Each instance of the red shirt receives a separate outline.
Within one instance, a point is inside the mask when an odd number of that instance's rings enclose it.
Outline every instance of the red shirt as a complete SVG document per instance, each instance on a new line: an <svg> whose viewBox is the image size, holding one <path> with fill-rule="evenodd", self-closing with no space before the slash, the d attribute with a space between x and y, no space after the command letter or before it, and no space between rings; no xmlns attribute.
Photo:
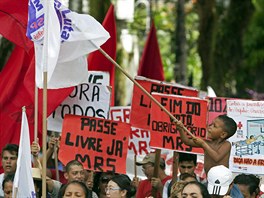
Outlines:
<svg viewBox="0 0 264 198"><path fill-rule="evenodd" d="M139 184L138 188L137 189L136 198L143 198L151 196L152 190L152 188L151 183L149 179L145 179L147 180L142 180ZM171 176L168 176L161 181L163 185L167 182L166 181L172 178ZM159 191L157 194L157 198L162 198L162 196Z"/></svg>

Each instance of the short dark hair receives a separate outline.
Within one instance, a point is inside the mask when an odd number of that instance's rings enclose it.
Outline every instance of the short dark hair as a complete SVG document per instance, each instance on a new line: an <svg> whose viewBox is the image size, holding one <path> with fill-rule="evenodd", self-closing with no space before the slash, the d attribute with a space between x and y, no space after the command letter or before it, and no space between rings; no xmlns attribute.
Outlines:
<svg viewBox="0 0 264 198"><path fill-rule="evenodd" d="M1 154L3 158L3 154L6 150L7 151L14 155L18 156L18 152L19 148L18 145L14 144L6 144L4 148L2 149L2 153Z"/></svg>
<svg viewBox="0 0 264 198"><path fill-rule="evenodd" d="M194 178L197 182L197 179L195 175L192 175L188 173L184 173L180 174L180 178L179 176L180 180L186 181L185 180L185 179L190 178Z"/></svg>
<svg viewBox="0 0 264 198"><path fill-rule="evenodd" d="M13 173L9 173L11 174L7 174L4 178L4 179L2 183L2 189L4 190L5 183L10 182L10 180L13 184L15 174Z"/></svg>
<svg viewBox="0 0 264 198"><path fill-rule="evenodd" d="M257 194L258 194L260 189L259 188L260 180L261 179L252 174L245 174L244 173L237 175L234 179L234 184L241 184L245 185L249 187L249 192L251 196L254 192Z"/></svg>
<svg viewBox="0 0 264 198"><path fill-rule="evenodd" d="M227 139L235 134L237 129L237 125L235 121L230 117L228 117L228 116L224 114L225 115L219 115L217 118L223 121L224 125L223 127L224 131L228 133L227 137L225 138Z"/></svg>
<svg viewBox="0 0 264 198"><path fill-rule="evenodd" d="M127 175L121 174L122 175L117 175L113 177L110 181L112 181L116 183L121 189L122 190L127 190L127 194L126 197L129 198L133 197L135 195L136 191L136 190L131 184L131 180Z"/></svg>
<svg viewBox="0 0 264 198"><path fill-rule="evenodd" d="M72 160L66 164L65 169L65 170L68 174L72 166L77 165L78 166L82 166L83 167L82 163L77 160Z"/></svg>
<svg viewBox="0 0 264 198"><path fill-rule="evenodd" d="M179 152L179 163L185 161L191 161L195 164L193 165L197 165L197 155L195 154L187 153L183 153Z"/></svg>

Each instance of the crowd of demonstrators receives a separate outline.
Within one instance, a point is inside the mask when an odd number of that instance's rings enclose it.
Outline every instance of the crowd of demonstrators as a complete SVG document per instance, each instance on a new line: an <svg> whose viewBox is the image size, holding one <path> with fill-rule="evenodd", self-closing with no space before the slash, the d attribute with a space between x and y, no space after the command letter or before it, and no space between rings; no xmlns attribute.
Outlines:
<svg viewBox="0 0 264 198"><path fill-rule="evenodd" d="M200 178L197 174L196 176L195 171L197 164L197 156L196 154L184 153L179 153L178 162L179 171L180 175L179 176L176 181L173 180L168 180L164 185L163 192L163 196L161 197L165 198L170 197L171 188L174 183L174 182L179 181L192 181L196 180L197 181L205 184L206 183L206 179Z"/></svg>
<svg viewBox="0 0 264 198"><path fill-rule="evenodd" d="M137 161L136 165L141 166L146 178L140 181L139 178L133 178L133 181L126 175L110 172L94 172L91 170L85 170L81 162L73 159L63 167L58 182L54 176L54 171L49 166L47 170L47 197L53 198L62 197L104 198L148 198L152 196L152 192L157 192L156 197L159 198L245 198L263 198L264 196L260 189L260 180L257 175L241 173L235 176L228 167L228 160L230 153L230 143L225 140L232 135L235 125L232 119L226 116L218 116L208 128L208 136L210 140L206 141L196 138L190 139L181 131L182 140L188 144L194 146L201 146L205 152L205 157L204 162L206 170L207 178L203 179L194 173L197 163L197 155L189 153L179 153L178 162L179 176L174 180L169 176L165 172L166 165L165 160L161 157L157 177L154 177L155 159L157 153L150 153L145 156L142 161ZM2 164L4 172L0 176L0 198L7 198L12 197L14 175L17 167L18 150L18 146L14 144L7 144L2 150ZM40 151L40 147L37 142L33 142L31 148L34 168L32 168L33 178L35 187L36 197L42 197L42 178L41 174L42 160L39 155ZM48 164L52 158L53 152L58 151L59 137L49 137L47 153Z"/></svg>
<svg viewBox="0 0 264 198"><path fill-rule="evenodd" d="M262 193L260 190L260 180L256 175L250 174L239 174L233 179L233 175L229 168L222 165L214 166L208 171L207 178L208 183L206 185L194 172L196 164L196 159L193 154L179 153L179 175L175 183L169 182L171 185L170 189L164 189L164 184L172 178L165 174L165 162L162 157L160 162L158 179L153 177L154 171L155 153L150 153L145 156L142 161L138 161L136 164L142 167L147 179L137 182L139 183L132 182L128 176L111 172L99 172L95 173L84 169L82 163L76 160L69 161L64 168L64 177L67 182L65 184L47 177L47 197L60 197L111 198L128 198L137 197L141 198L151 197L152 188L155 188L157 192L157 197L164 197L161 193L170 190L170 194L166 197L175 198L183 198L192 197L201 198L205 197L216 198L260 198ZM18 145L8 144L3 148L2 155L2 163L4 171L1 175L1 185L2 193L1 197L7 198L12 197L13 181L16 168L16 163L18 151ZM41 171L38 167L31 170L38 170L38 174L33 173L36 197L41 197L42 189ZM37 152L33 149L33 155Z"/></svg>

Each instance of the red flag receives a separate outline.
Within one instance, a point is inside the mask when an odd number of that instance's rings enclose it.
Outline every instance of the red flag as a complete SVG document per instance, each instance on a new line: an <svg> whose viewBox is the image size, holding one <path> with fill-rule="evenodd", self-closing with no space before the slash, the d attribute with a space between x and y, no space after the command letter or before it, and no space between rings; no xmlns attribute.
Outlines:
<svg viewBox="0 0 264 198"><path fill-rule="evenodd" d="M159 47L157 38L156 33L156 29L154 24L153 22L146 42L144 50L142 54L142 55L139 66L138 73L139 76L143 76L152 79L157 80L164 81L164 74L162 62Z"/></svg>
<svg viewBox="0 0 264 198"><path fill-rule="evenodd" d="M29 51L33 45L33 44L26 36L25 31L27 24L28 4L28 0L21 0L17 1L11 0L1 0L0 3L0 24L1 34L6 38L12 42L15 43L26 50L27 51Z"/></svg>
<svg viewBox="0 0 264 198"><path fill-rule="evenodd" d="M88 67L91 72L91 70L100 71L104 71L109 72L110 76L110 84L112 87L112 92L111 103L113 107L114 105L114 91L115 71L115 67L101 52L97 51L96 51L88 55ZM107 42L100 47L114 60L116 59L116 25L114 13L114 7L112 4L109 8L102 25L109 33L111 37L106 41Z"/></svg>
<svg viewBox="0 0 264 198"><path fill-rule="evenodd" d="M32 55L27 54L23 48L16 46L3 70L0 74L0 88L1 92L0 103L0 136L1 134L0 143L0 150L8 143L19 143L21 124L21 114L22 106L26 106L27 112L27 116L29 120L29 125L32 138L33 137L34 111L34 104L31 99L23 83L24 76L31 61Z"/></svg>
<svg viewBox="0 0 264 198"><path fill-rule="evenodd" d="M26 33L26 26L28 14L27 12L28 6L28 0L22 0L18 3L12 0L0 0L0 13L1 19L8 19L9 23L5 20L0 20L0 33L8 39L17 45L4 68L0 74L0 92L1 90L0 99L0 151L6 143L18 143L21 125L21 110L22 106L26 106L27 110L27 115L30 127L31 138L33 138L34 108L35 66L33 44L28 38L24 36ZM71 93L74 88L70 88L53 90L48 90L48 97L47 112L49 116L62 101ZM42 131L42 90L39 90L39 117L38 125L39 131Z"/></svg>

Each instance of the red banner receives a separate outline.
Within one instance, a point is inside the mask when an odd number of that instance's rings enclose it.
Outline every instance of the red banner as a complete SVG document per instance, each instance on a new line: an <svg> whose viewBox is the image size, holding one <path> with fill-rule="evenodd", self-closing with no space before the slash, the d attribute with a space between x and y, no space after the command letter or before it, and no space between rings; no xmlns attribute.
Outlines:
<svg viewBox="0 0 264 198"><path fill-rule="evenodd" d="M145 93L136 86L134 85L132 102L131 109L131 113L130 122L133 127L135 127L145 129L149 129L150 119L150 114L151 100ZM150 93L155 92L167 94L178 95L189 96L193 96L197 97L198 95L198 90L195 89L191 87L187 87L179 84L173 83L168 83L160 81L152 80L142 77L136 77L136 81Z"/></svg>
<svg viewBox="0 0 264 198"><path fill-rule="evenodd" d="M130 125L126 123L91 117L71 115L66 115L64 119L61 140L59 154L59 158L61 162L65 165L70 161L74 159L81 161L85 169L105 172L110 171L126 174L126 163L123 163L126 161L129 137L130 133Z"/></svg>
<svg viewBox="0 0 264 198"><path fill-rule="evenodd" d="M198 137L206 138L207 104L207 100L191 97L179 96L167 95L163 94L153 93L153 97L159 101L165 108L173 114L176 119L182 121L186 128L193 134ZM203 153L203 150L200 148L196 148L189 146L185 145L181 140L179 132L176 128L176 124L170 122L170 118L165 112L156 105L151 106L151 133L150 146L157 148L163 148L173 150L195 153Z"/></svg>

